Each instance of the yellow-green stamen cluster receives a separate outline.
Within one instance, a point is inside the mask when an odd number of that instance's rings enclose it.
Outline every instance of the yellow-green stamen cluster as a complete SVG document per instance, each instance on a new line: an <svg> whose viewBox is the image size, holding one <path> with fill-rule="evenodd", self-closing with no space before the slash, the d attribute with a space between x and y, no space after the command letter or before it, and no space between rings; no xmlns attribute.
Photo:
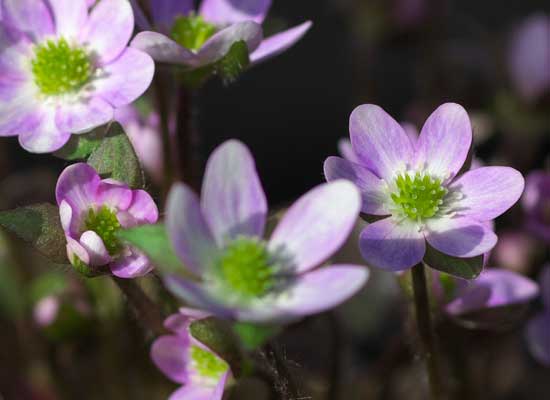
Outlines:
<svg viewBox="0 0 550 400"><path fill-rule="evenodd" d="M110 255L114 255L120 251L121 245L119 241L116 237L116 233L120 228L121 226L117 218L115 213L106 206L103 206L97 210L92 208L89 210L84 222L85 229L93 231L101 238L106 248Z"/></svg>
<svg viewBox="0 0 550 400"><path fill-rule="evenodd" d="M192 14L188 16L180 16L175 19L175 22L171 30L171 36L177 43L190 50L198 50L216 31L216 27L213 25L207 22L200 16Z"/></svg>
<svg viewBox="0 0 550 400"><path fill-rule="evenodd" d="M53 96L65 94L76 91L86 84L90 80L92 73L92 67L90 59L88 55L84 49L77 47L71 47L65 39L62 38L56 41L50 39L45 43L38 46L35 51L35 57L32 61L32 71L34 76L34 80L41 93L48 96Z"/></svg>
<svg viewBox="0 0 550 400"><path fill-rule="evenodd" d="M227 247L220 261L220 268L221 278L228 288L237 294L245 298L261 297L268 293L273 287L275 283L275 269L271 262L269 253L264 243L248 238L238 238Z"/></svg>
<svg viewBox="0 0 550 400"><path fill-rule="evenodd" d="M399 175L394 183L398 190L390 195L396 205L400 208L404 215L413 220L418 220L433 217L437 212L443 203L443 199L448 191L441 184L441 180L437 178L433 178L428 175L422 175L418 172L412 177L407 174Z"/></svg>
<svg viewBox="0 0 550 400"><path fill-rule="evenodd" d="M197 346L192 346L190 351L192 363L199 374L203 377L211 378L217 380L228 370L228 364L214 354Z"/></svg>

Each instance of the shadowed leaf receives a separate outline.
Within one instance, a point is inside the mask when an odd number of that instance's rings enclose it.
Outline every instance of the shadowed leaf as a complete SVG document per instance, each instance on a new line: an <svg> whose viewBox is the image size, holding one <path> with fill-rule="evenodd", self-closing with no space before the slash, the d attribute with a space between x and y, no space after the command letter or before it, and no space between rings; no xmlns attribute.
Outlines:
<svg viewBox="0 0 550 400"><path fill-rule="evenodd" d="M432 268L460 278L471 280L476 278L481 272L483 268L483 255L469 258L461 258L450 256L439 251L428 245L427 244L426 253L424 257L424 262Z"/></svg>

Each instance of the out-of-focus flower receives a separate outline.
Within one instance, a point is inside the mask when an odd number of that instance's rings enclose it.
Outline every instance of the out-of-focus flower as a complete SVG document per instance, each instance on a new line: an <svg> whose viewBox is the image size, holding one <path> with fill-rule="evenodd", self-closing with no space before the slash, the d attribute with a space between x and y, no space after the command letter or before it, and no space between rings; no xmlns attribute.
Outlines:
<svg viewBox="0 0 550 400"><path fill-rule="evenodd" d="M526 336L529 349L534 358L538 360L542 365L550 366L550 265L546 265L543 269L539 279L544 309L532 319L530 321L527 326L526 332Z"/></svg>
<svg viewBox="0 0 550 400"><path fill-rule="evenodd" d="M531 172L526 178L526 188L522 200L522 204L527 216L527 229L543 239L546 243L550 243L550 173L541 170Z"/></svg>
<svg viewBox="0 0 550 400"><path fill-rule="evenodd" d="M425 0L395 0L393 6L392 13L394 18L398 25L405 28L409 27L413 27L423 22L427 15L429 10L429 3Z"/></svg>
<svg viewBox="0 0 550 400"><path fill-rule="evenodd" d="M171 275L165 277L167 285L174 293L196 307L208 310L224 318L254 321L284 321L319 312L335 306L350 297L362 287L369 275L365 267L351 265L333 265L313 270L340 248L352 230L358 216L360 204L359 192L353 184L343 180L318 186L303 196L286 212L268 241L263 239L267 208L267 202L250 152L241 142L230 140L218 147L211 156L207 165L200 203L195 193L184 184L176 184L170 192L167 205L167 226L174 248L186 267L200 278L199 283Z"/></svg>
<svg viewBox="0 0 550 400"><path fill-rule="evenodd" d="M527 274L531 264L537 251L537 245L536 240L525 232L517 231L509 231L500 234L498 242L492 253L496 264L504 268L520 273Z"/></svg>
<svg viewBox="0 0 550 400"><path fill-rule="evenodd" d="M146 116L141 115L137 109L131 105L117 109L115 113L115 120L121 123L132 144L133 147L144 168L154 181L159 182L162 180L163 172L163 154L162 141L160 127L160 118L158 112L152 111Z"/></svg>
<svg viewBox="0 0 550 400"><path fill-rule="evenodd" d="M126 184L110 179L101 179L92 167L84 163L77 163L66 168L59 177L56 189L56 197L60 212L60 218L67 240L67 252L69 260L76 269L84 273L102 271L107 267L115 275L122 278L131 278L147 274L153 267L147 258L134 248L122 244L115 236L118 230L148 223L155 223L158 218L158 209L148 193L142 190L131 190Z"/></svg>
<svg viewBox="0 0 550 400"><path fill-rule="evenodd" d="M386 217L367 226L360 235L360 248L363 256L371 265L387 270L398 271L407 269L422 261L426 250L426 241L433 247L443 253L457 257L473 257L487 252L496 244L497 238L488 223L511 207L520 198L524 185L524 179L518 171L507 167L484 167L468 171L456 177L465 161L472 142L472 131L467 112L458 104L449 103L441 106L428 118L415 144L401 126L380 107L373 105L363 105L353 111L350 121L350 135L353 150L359 160L359 164L337 157L330 157L325 161L324 170L328 181L344 178L356 183L362 193L362 213Z"/></svg>
<svg viewBox="0 0 550 400"><path fill-rule="evenodd" d="M170 396L169 400L221 400L223 395L226 382L232 377L229 365L222 358L192 336L190 332L190 326L192 322L209 317L209 314L200 311L182 308L178 314L172 315L165 320L165 327L173 333L159 337L153 344L151 350L151 357L156 366L169 378L175 382L184 385Z"/></svg>
<svg viewBox="0 0 550 400"><path fill-rule="evenodd" d="M550 90L550 16L542 13L538 13L527 18L521 24L515 31L512 38L508 56L508 67L514 88L523 99L529 102L537 100L541 95Z"/></svg>
<svg viewBox="0 0 550 400"><path fill-rule="evenodd" d="M144 18L140 18L142 27L149 30L139 33L133 40L131 45L148 53L157 61L183 65L191 70L215 63L224 57L236 42L243 41L247 44L251 64L256 64L283 52L296 43L311 28L311 22L307 22L264 39L261 26L271 6L271 0L202 0L199 9L195 12L192 0L155 0L151 8L154 27L158 32L150 31L151 27ZM137 9L135 1L133 6Z"/></svg>
<svg viewBox="0 0 550 400"><path fill-rule="evenodd" d="M102 0L89 11L86 0L3 0L3 18L0 24L0 46L2 50L0 57L0 136L18 136L21 146L31 152L42 153L55 151L64 145L72 134L81 134L112 120L116 108L131 103L148 88L154 73L154 63L150 56L136 49L126 47L134 28L134 19L131 5L125 0Z"/></svg>

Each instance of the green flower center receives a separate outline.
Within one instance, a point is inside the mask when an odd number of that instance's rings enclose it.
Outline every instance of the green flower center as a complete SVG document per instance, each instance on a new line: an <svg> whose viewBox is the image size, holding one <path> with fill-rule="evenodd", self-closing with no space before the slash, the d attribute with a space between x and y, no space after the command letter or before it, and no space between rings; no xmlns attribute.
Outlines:
<svg viewBox="0 0 550 400"><path fill-rule="evenodd" d="M38 46L35 51L35 57L32 61L32 70L35 82L42 94L50 96L60 95L76 91L86 84L90 80L92 73L92 67L90 59L88 55L84 49L77 47L71 47L65 39L62 38L56 41L50 39L45 43Z"/></svg>
<svg viewBox="0 0 550 400"><path fill-rule="evenodd" d="M395 203L402 211L404 215L413 220L418 220L431 217L435 215L443 203L443 198L448 192L446 188L442 187L440 178L433 178L428 175L421 175L418 171L413 178L407 174L398 175L395 184L398 190L390 195Z"/></svg>
<svg viewBox="0 0 550 400"><path fill-rule="evenodd" d="M227 363L212 353L197 346L192 346L190 352L192 361L196 369L201 376L216 379L214 380L219 380L223 374L227 371L228 367Z"/></svg>
<svg viewBox="0 0 550 400"><path fill-rule="evenodd" d="M172 26L171 33L172 38L178 43L189 50L197 50L216 32L216 28L214 25L207 22L200 16L191 14L187 16L179 16L175 18L174 26Z"/></svg>
<svg viewBox="0 0 550 400"><path fill-rule="evenodd" d="M85 229L93 231L102 239L105 246L110 255L115 255L121 250L121 244L116 237L116 233L121 227L121 226L114 212L106 206L103 206L98 210L90 208L84 222Z"/></svg>
<svg viewBox="0 0 550 400"><path fill-rule="evenodd" d="M256 240L247 238L238 238L227 247L223 256L220 261L220 267L221 277L223 281L232 291L246 299L249 298L261 297L268 293L275 285L275 269L268 251L265 244Z"/></svg>

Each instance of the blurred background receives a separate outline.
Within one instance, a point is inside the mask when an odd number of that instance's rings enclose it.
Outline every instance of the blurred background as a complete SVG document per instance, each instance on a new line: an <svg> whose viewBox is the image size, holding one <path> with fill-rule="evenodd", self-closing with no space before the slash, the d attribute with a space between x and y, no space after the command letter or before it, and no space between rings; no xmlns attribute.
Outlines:
<svg viewBox="0 0 550 400"><path fill-rule="evenodd" d="M290 51L248 71L235 83L225 87L220 81L210 81L198 95L197 126L201 135L200 156L204 162L212 149L227 138L239 138L251 147L272 208L280 208L323 180L322 163L327 156L338 154L337 141L348 136L348 119L353 108L362 103L377 103L399 121L407 121L418 127L439 104L450 101L462 104L469 112L474 129L475 155L481 164L509 165L525 173L550 168L550 79L539 78L550 65L550 3L546 0L459 0L332 0L300 1L276 0L264 27L269 34L309 19L315 23L311 31ZM148 354L152 336L143 330L115 286L106 278L83 280L64 267L49 264L23 244L0 231L0 399L164 399L176 388L149 361ZM417 340L410 320L408 300L391 274L372 270L372 278L360 294L334 312L312 317L292 326L277 340L303 395L302 399L426 399L424 370L413 349ZM466 329L440 315L438 322L440 344L445 353L443 362L451 396L458 399L539 400L550 398L550 370L537 363L527 352L523 324L542 306L536 303L512 324L485 329ZM52 157L30 154L21 149L14 138L0 140L0 210L45 201L53 202L56 178L67 162ZM549 244L524 228L525 212L519 204L496 222L500 243L492 253L489 266L512 269L535 279L549 254ZM239 400L270 398L264 383L250 379L228 392L228 398ZM338 257L349 262L362 263L355 246L360 226ZM155 278L145 278L140 283L155 298L162 296ZM546 33L536 33L538 22L546 18ZM151 191L157 191L155 180L151 179Z"/></svg>

